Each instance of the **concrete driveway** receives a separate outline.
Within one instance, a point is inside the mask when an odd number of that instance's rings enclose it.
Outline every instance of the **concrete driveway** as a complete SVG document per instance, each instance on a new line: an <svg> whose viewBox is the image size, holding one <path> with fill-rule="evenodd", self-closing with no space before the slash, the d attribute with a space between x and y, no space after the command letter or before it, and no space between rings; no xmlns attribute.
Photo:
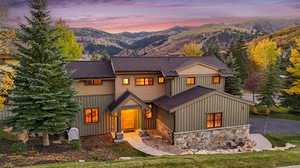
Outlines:
<svg viewBox="0 0 300 168"><path fill-rule="evenodd" d="M300 134L300 122L296 121L287 120L277 119L267 119L251 118L250 121L251 126L250 128L250 132L251 134L255 133L268 134Z"/></svg>

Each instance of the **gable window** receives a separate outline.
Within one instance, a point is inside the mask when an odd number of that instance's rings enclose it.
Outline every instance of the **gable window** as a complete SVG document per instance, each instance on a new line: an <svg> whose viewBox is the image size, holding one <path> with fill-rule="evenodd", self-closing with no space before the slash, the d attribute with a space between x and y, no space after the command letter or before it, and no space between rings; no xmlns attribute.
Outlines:
<svg viewBox="0 0 300 168"><path fill-rule="evenodd" d="M122 80L122 84L125 85L129 85L129 78L123 78Z"/></svg>
<svg viewBox="0 0 300 168"><path fill-rule="evenodd" d="M195 85L196 83L196 78L194 77L190 77L186 78L186 84L189 85Z"/></svg>
<svg viewBox="0 0 300 168"><path fill-rule="evenodd" d="M147 111L146 109L145 118L147 119L151 119L152 117L152 112L153 106L150 102L150 104L147 104L147 105L149 109Z"/></svg>
<svg viewBox="0 0 300 168"><path fill-rule="evenodd" d="M209 113L207 116L207 128L218 128L222 127L222 113Z"/></svg>
<svg viewBox="0 0 300 168"><path fill-rule="evenodd" d="M158 77L158 83L160 84L164 84L165 82L165 78L163 77Z"/></svg>
<svg viewBox="0 0 300 168"><path fill-rule="evenodd" d="M84 110L85 114L85 123L97 123L99 120L99 108L88 108Z"/></svg>
<svg viewBox="0 0 300 168"><path fill-rule="evenodd" d="M102 85L103 81L101 80L86 80L85 83L85 85Z"/></svg>
<svg viewBox="0 0 300 168"><path fill-rule="evenodd" d="M154 78L136 78L135 81L136 86L147 86L155 84L154 83Z"/></svg>
<svg viewBox="0 0 300 168"><path fill-rule="evenodd" d="M219 76L216 76L212 77L212 83L215 84L220 84L221 82L221 77Z"/></svg>

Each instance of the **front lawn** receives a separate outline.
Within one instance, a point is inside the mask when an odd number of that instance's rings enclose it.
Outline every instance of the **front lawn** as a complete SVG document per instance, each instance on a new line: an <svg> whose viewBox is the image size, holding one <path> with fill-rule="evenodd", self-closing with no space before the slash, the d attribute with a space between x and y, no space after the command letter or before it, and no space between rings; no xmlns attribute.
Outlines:
<svg viewBox="0 0 300 168"><path fill-rule="evenodd" d="M298 145L295 149L290 150L286 151L270 151L249 153L235 154L223 154L201 155L168 156L158 157L149 157L136 159L132 160L122 161L97 162L75 163L56 164L30 167L26 168L142 168L208 168L269 168L281 166L298 165L300 164L300 135L269 135L268 138L273 138L272 142L274 146L277 143L284 143L289 142Z"/></svg>
<svg viewBox="0 0 300 168"><path fill-rule="evenodd" d="M285 113L281 113L275 112L277 113L272 113L269 115L262 115L250 113L250 118L261 118L276 119L284 119L291 120L300 121L300 116L299 114Z"/></svg>

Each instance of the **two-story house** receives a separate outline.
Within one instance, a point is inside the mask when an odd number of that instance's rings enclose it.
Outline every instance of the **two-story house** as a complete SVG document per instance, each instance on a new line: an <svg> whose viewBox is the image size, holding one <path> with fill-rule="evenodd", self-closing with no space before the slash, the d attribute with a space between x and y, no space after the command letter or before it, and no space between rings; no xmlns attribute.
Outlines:
<svg viewBox="0 0 300 168"><path fill-rule="evenodd" d="M214 56L204 56L202 57L112 57L111 61L73 61L67 65L67 69L71 71L75 71L72 76L77 81L72 85L78 92L77 99L82 106L82 110L77 116L73 126L79 128L80 136L85 136L103 134L114 132L116 141L121 141L125 132L130 131L140 130L142 136L147 136L147 130L156 129L166 138L172 143L182 148L215 148L224 146L229 141L241 142L248 138L249 134L249 111L250 107L253 103L242 99L224 92L225 77L232 75L232 71Z"/></svg>

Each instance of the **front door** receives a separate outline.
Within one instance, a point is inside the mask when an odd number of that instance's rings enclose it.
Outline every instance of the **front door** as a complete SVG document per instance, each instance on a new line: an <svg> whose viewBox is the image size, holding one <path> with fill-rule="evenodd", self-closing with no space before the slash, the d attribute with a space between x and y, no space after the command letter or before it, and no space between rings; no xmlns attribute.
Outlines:
<svg viewBox="0 0 300 168"><path fill-rule="evenodd" d="M131 130L135 129L136 122L138 111L138 109L130 109L126 110L122 110L121 112L122 120L122 130Z"/></svg>

